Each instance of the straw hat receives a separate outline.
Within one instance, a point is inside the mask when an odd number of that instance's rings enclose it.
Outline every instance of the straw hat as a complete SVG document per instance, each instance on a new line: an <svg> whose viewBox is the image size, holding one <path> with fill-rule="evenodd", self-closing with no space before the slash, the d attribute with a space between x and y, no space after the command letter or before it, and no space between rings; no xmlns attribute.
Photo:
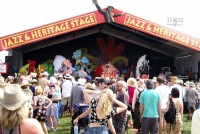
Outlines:
<svg viewBox="0 0 200 134"><path fill-rule="evenodd" d="M136 87L137 82L136 79L132 78L129 78L127 81L127 85L131 87Z"/></svg>
<svg viewBox="0 0 200 134"><path fill-rule="evenodd" d="M29 84L28 80L24 79L26 80L23 80L20 86L23 87L21 86L26 86L27 84L27 86L32 84Z"/></svg>
<svg viewBox="0 0 200 134"><path fill-rule="evenodd" d="M20 108L21 107L28 101L31 96L27 95L23 92L18 84L10 84L12 85L8 85L4 91L4 96L2 100L1 98L0 105L3 107L9 110L13 111Z"/></svg>
<svg viewBox="0 0 200 134"><path fill-rule="evenodd" d="M172 76L171 78L171 82L178 83L179 81L177 76Z"/></svg>
<svg viewBox="0 0 200 134"><path fill-rule="evenodd" d="M94 86L90 83L87 83L85 87L87 89L94 90Z"/></svg>

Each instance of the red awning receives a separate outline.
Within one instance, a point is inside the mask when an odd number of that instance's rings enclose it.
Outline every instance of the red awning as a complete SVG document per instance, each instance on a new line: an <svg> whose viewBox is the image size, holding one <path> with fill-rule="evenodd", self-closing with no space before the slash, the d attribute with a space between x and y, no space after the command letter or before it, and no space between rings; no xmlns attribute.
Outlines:
<svg viewBox="0 0 200 134"><path fill-rule="evenodd" d="M97 11L94 11L89 13L74 17L56 22L42 26L31 29L13 34L6 36L0 38L0 51L5 50L7 50L25 45L26 45L42 40L71 32L85 28L100 24L105 22L104 16ZM114 23L133 29L152 35L156 37L170 41L182 46L192 49L198 52L200 52L200 40L187 35L168 28L154 23L143 19L133 15L125 13L124 15L117 17L114 18ZM121 11L117 10L113 11L116 13L121 13Z"/></svg>

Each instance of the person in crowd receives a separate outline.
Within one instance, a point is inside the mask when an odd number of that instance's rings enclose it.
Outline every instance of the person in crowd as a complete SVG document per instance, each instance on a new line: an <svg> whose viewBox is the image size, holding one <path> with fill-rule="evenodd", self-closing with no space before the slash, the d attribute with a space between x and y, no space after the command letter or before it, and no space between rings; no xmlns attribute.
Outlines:
<svg viewBox="0 0 200 134"><path fill-rule="evenodd" d="M57 91L56 92L55 84L51 83L48 85L50 90L49 91L47 94L47 97L52 100L52 104L48 107L46 112L48 121L51 129L53 129L54 132L57 131L58 127L58 119L57 121L58 115L58 102L62 99L61 97L61 93Z"/></svg>
<svg viewBox="0 0 200 134"><path fill-rule="evenodd" d="M140 106L139 99L141 94L146 88L144 81L144 79L139 79L137 85L138 85L136 90L134 91L134 95L132 101L132 110L134 113L133 122L134 120L133 127L135 130L136 128L135 133L140 133L141 125L140 116L141 118L139 107Z"/></svg>
<svg viewBox="0 0 200 134"><path fill-rule="evenodd" d="M175 107L176 111L176 119L175 124L173 124L167 123L166 126L166 134L181 134L183 122L182 119L183 121L183 102L181 98L180 100L180 93L178 88L174 87L173 89L172 87L171 93L171 97ZM169 101L168 99L168 106L167 110L168 110L170 102Z"/></svg>
<svg viewBox="0 0 200 134"><path fill-rule="evenodd" d="M171 89L175 87L179 89L180 96L179 96L182 100L184 95L183 94L183 89L179 83L180 83L180 81L177 76L173 76L172 78L171 76L171 82L170 91L173 90Z"/></svg>
<svg viewBox="0 0 200 134"><path fill-rule="evenodd" d="M196 110L195 110L192 117L192 121L191 130L191 134L199 134L200 130L200 124L199 126L200 122L200 109Z"/></svg>
<svg viewBox="0 0 200 134"><path fill-rule="evenodd" d="M72 87L70 98L70 105L72 109L72 117L73 115L73 109L75 105L76 104L80 103L84 103L85 101L83 92L82 90L86 87L84 87L86 83L86 79L82 78L79 78L76 85Z"/></svg>
<svg viewBox="0 0 200 134"><path fill-rule="evenodd" d="M127 108L127 106L123 103L119 101L116 99L115 98L111 90L109 89L103 89L105 90L101 92L97 91L95 92L100 94L95 98L91 98L90 95L89 94L87 95L89 99L91 99L89 109L80 115L74 120L74 124L78 123L78 120L84 117L89 114L90 114L89 125L88 129L87 129L85 134L97 134L95 133L102 134L108 134L108 130L107 125L112 133L113 134L117 133L116 132L112 124L112 119L111 119L114 115L122 112L126 110ZM112 107L112 103L118 104L116 105L119 107ZM87 94L87 90L83 89L84 94ZM93 91L92 93L94 93Z"/></svg>
<svg viewBox="0 0 200 134"><path fill-rule="evenodd" d="M130 77L127 81L127 87L128 85L127 89L129 97L129 99L128 110L132 112L131 113L132 120L133 122L134 112L132 110L132 101L134 94L134 92L137 88L137 83L136 79L135 79L131 77L131 79Z"/></svg>
<svg viewBox="0 0 200 134"><path fill-rule="evenodd" d="M22 82L20 78L18 77L16 77L15 79L14 77L13 84L19 84L19 86L21 82Z"/></svg>
<svg viewBox="0 0 200 134"><path fill-rule="evenodd" d="M17 84L13 84L6 86L4 93L3 99L0 100L0 123L1 127L0 128L0 132L3 134L9 134L7 133L14 134L44 134L44 133L40 124L36 119L31 118L27 118L29 113L29 109L26 103L30 97L31 96L28 96L22 91L20 86Z"/></svg>
<svg viewBox="0 0 200 134"><path fill-rule="evenodd" d="M35 87L38 86L38 80L36 79L32 79L31 84L29 87L33 94L34 97L35 95Z"/></svg>
<svg viewBox="0 0 200 134"><path fill-rule="evenodd" d="M62 99L62 104L61 119L63 116L63 114L65 110L66 105L69 111L71 117L72 115L72 110L70 104L70 98L72 87L73 85L71 79L71 75L69 74L67 74L63 76L64 80L64 81L62 85L61 84L62 88L62 93L61 91Z"/></svg>
<svg viewBox="0 0 200 134"><path fill-rule="evenodd" d="M12 84L13 84L14 78L13 76L8 76L5 81L7 82L5 83Z"/></svg>
<svg viewBox="0 0 200 134"><path fill-rule="evenodd" d="M189 82L189 88L186 93L186 97L188 101L188 111L189 109L188 115L188 119L191 120L192 120L192 117L193 113L196 109L196 105L198 98L198 91L196 89L196 84L195 86L194 82Z"/></svg>
<svg viewBox="0 0 200 134"><path fill-rule="evenodd" d="M41 75L42 75L42 77L39 82L39 84L41 85L43 92L45 88L47 85L48 87L49 82L48 77L49 76L48 72L44 71Z"/></svg>
<svg viewBox="0 0 200 134"><path fill-rule="evenodd" d="M27 104L29 108L29 116L27 117L32 118L33 116L33 94L29 88L30 84L29 85L28 79L27 81L26 79L22 81L21 85L20 85L22 90L27 94L30 94L30 97L27 103Z"/></svg>
<svg viewBox="0 0 200 134"><path fill-rule="evenodd" d="M116 89L115 85L116 83L116 79L114 78L111 79L111 84L109 88L113 91L114 94L116 94Z"/></svg>
<svg viewBox="0 0 200 134"><path fill-rule="evenodd" d="M166 133L165 124L164 114L166 113L167 105L167 103L169 99L170 90L169 87L163 84L164 81L162 77L158 76L160 77L157 77L156 81L156 85L157 85L155 89L156 92L160 95L161 103L161 114L159 124L159 134L162 134L162 130L164 129L164 134Z"/></svg>
<svg viewBox="0 0 200 134"><path fill-rule="evenodd" d="M34 103L34 107L33 118L37 119L40 122L44 132L44 134L48 134L46 125L47 119L46 110L52 103L51 99L47 98L46 96L42 95L43 92L41 86L36 86L35 89ZM45 106L45 102L49 103L47 104L49 105Z"/></svg>
<svg viewBox="0 0 200 134"><path fill-rule="evenodd" d="M127 112L126 110L122 112L115 115L114 116L112 119L113 121L113 125L117 134L124 134L126 129L127 123L127 116L126 112ZM128 94L126 90L126 85L127 85L125 81L119 81L116 83L116 87L117 93L116 99L121 102L127 106L129 102L129 98ZM117 104L113 104L113 107L117 107Z"/></svg>
<svg viewBox="0 0 200 134"><path fill-rule="evenodd" d="M145 90L141 93L139 101L140 103L140 115L142 115L141 118L141 133L144 134L148 134L150 131L150 134L154 134L158 133L158 121L161 114L161 110L160 97L158 93L153 89L154 87L154 81L150 79L149 78L146 82L146 89L148 90Z"/></svg>

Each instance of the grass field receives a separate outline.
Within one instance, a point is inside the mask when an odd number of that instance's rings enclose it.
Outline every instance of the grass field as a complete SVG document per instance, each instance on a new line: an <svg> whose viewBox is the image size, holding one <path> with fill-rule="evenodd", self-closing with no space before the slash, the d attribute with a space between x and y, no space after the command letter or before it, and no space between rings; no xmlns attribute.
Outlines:
<svg viewBox="0 0 200 134"><path fill-rule="evenodd" d="M50 131L49 134L70 134L70 132L71 120L69 116L66 117L61 119L59 119L59 127L57 131L58 132L54 132ZM186 117L186 116L185 114L184 118L183 133L181 134L191 134L190 130L191 128L191 122L188 121ZM127 134L134 134L133 130L130 128L129 127L126 133Z"/></svg>

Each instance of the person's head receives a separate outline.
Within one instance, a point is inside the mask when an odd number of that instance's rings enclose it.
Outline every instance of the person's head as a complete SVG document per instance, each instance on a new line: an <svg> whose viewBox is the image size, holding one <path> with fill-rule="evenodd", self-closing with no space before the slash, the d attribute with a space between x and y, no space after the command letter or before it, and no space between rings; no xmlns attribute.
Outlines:
<svg viewBox="0 0 200 134"><path fill-rule="evenodd" d="M139 79L137 84L139 88L140 87L145 87L145 84L144 79Z"/></svg>
<svg viewBox="0 0 200 134"><path fill-rule="evenodd" d="M42 74L42 77L46 77L46 79L49 75L48 72L44 71Z"/></svg>
<svg viewBox="0 0 200 134"><path fill-rule="evenodd" d="M19 77L16 77L15 79L14 77L13 84L20 84L21 83L21 79Z"/></svg>
<svg viewBox="0 0 200 134"><path fill-rule="evenodd" d="M174 98L179 98L180 94L179 90L177 90L179 89L175 87L173 88L172 88L171 92L171 96Z"/></svg>
<svg viewBox="0 0 200 134"><path fill-rule="evenodd" d="M36 86L35 89L35 95L41 95L43 92L42 88L40 87L42 86Z"/></svg>
<svg viewBox="0 0 200 134"><path fill-rule="evenodd" d="M113 6L109 6L108 5L107 10L109 13L113 12L114 8Z"/></svg>
<svg viewBox="0 0 200 134"><path fill-rule="evenodd" d="M163 84L163 78L160 76L158 76L156 80L156 81L158 85Z"/></svg>
<svg viewBox="0 0 200 134"><path fill-rule="evenodd" d="M0 122L1 126L5 127L6 128L13 128L19 125L24 119L28 117L29 109L27 103L27 102L30 97L31 96L27 96L22 90L21 87L17 84L12 84L7 86L4 92L4 96L2 100L0 102Z"/></svg>
<svg viewBox="0 0 200 134"><path fill-rule="evenodd" d="M8 76L6 80L7 83L11 83L12 85L14 78L13 76Z"/></svg>
<svg viewBox="0 0 200 134"><path fill-rule="evenodd" d="M129 78L127 81L127 86L132 87L137 87L137 83L136 79L132 78Z"/></svg>
<svg viewBox="0 0 200 134"><path fill-rule="evenodd" d="M124 90L124 88L125 90L127 85L125 81L117 81L115 85L117 91L120 92Z"/></svg>
<svg viewBox="0 0 200 134"><path fill-rule="evenodd" d="M26 79L22 81L21 86L22 89L29 89L29 84L30 86L28 79L27 81Z"/></svg>
<svg viewBox="0 0 200 134"><path fill-rule="evenodd" d="M105 89L106 85L107 87L106 82L104 78L100 78L96 81L98 81L99 89L101 90Z"/></svg>
<svg viewBox="0 0 200 134"><path fill-rule="evenodd" d="M38 80L36 79L32 79L31 84L33 86L37 86L38 84Z"/></svg>
<svg viewBox="0 0 200 134"><path fill-rule="evenodd" d="M146 88L149 89L153 89L154 87L154 81L150 79L149 78L146 82Z"/></svg>
<svg viewBox="0 0 200 134"><path fill-rule="evenodd" d="M94 86L90 83L87 83L85 87L85 89L87 89L94 90Z"/></svg>
<svg viewBox="0 0 200 134"><path fill-rule="evenodd" d="M49 89L52 91L54 91L55 87L55 84L51 82L48 84Z"/></svg>
<svg viewBox="0 0 200 134"><path fill-rule="evenodd" d="M109 97L111 95L113 95L112 91L109 89L105 89L106 91L100 94L100 96L98 102L97 109L101 110L100 111L100 113L101 113L105 116L109 114L112 109L112 103Z"/></svg>

